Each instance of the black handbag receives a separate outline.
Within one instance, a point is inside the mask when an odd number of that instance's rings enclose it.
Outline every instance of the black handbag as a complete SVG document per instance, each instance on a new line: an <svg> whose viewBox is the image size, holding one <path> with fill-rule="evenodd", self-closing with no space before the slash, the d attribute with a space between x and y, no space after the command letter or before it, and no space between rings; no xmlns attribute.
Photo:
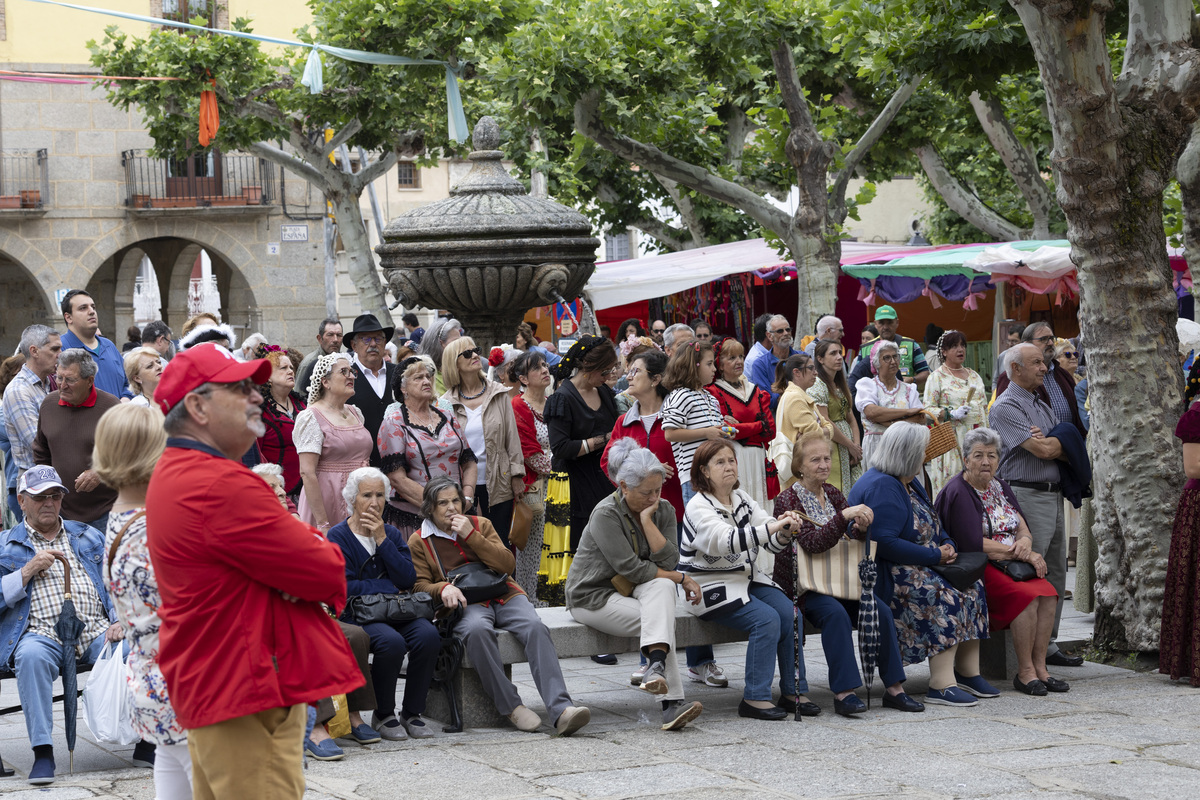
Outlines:
<svg viewBox="0 0 1200 800"><path fill-rule="evenodd" d="M350 597L343 615L346 621L359 626L371 623L403 623L421 619L433 620L435 612L433 596L426 592L400 592L396 593L375 593ZM363 568L376 557L372 555L359 569L357 578L361 579Z"/></svg>
<svg viewBox="0 0 1200 800"><path fill-rule="evenodd" d="M934 565L930 568L940 575L955 589L960 592L965 592L969 590L983 577L988 561L986 554L979 552L958 553L953 563Z"/></svg>
<svg viewBox="0 0 1200 800"><path fill-rule="evenodd" d="M431 549L446 580L462 592L468 604L472 604L492 600L505 595L510 591L506 575L497 572L481 562L471 562L447 571L444 567L437 552L436 547L431 545Z"/></svg>
<svg viewBox="0 0 1200 800"><path fill-rule="evenodd" d="M1007 560L991 561L990 564L1000 570L1014 581L1022 582L1035 579L1037 576L1035 568L1027 562L1013 559Z"/></svg>
<svg viewBox="0 0 1200 800"><path fill-rule="evenodd" d="M1011 559L990 562L993 566L999 569L1014 581L1023 582L1036 578L1036 571L1032 565L1023 561ZM990 539L993 534L993 527L990 515L985 509L984 514L988 524Z"/></svg>

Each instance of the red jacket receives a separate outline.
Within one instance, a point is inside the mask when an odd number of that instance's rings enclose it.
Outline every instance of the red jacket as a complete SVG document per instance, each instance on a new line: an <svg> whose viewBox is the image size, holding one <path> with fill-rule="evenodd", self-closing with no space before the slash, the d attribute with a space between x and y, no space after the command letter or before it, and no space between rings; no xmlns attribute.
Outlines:
<svg viewBox="0 0 1200 800"><path fill-rule="evenodd" d="M609 449L618 439L630 437L636 439L641 446L651 450L661 463L671 468L675 473L663 482L661 497L671 503L676 513L677 523L682 524L685 507L683 503L681 486L671 444L665 439L660 416L656 417L648 435L640 418L631 418L632 409L616 420L611 437L602 454L601 467L605 475L608 476L608 457Z"/></svg>
<svg viewBox="0 0 1200 800"><path fill-rule="evenodd" d="M265 482L238 462L226 458L205 445L189 440L171 438L150 482L146 505L148 544L162 598L159 663L169 686L172 705L183 728L197 728L274 708L310 702L352 691L365 683L347 642L338 626L318 604L324 602L339 612L348 597L341 550L286 512ZM282 592L300 599L289 603Z"/></svg>

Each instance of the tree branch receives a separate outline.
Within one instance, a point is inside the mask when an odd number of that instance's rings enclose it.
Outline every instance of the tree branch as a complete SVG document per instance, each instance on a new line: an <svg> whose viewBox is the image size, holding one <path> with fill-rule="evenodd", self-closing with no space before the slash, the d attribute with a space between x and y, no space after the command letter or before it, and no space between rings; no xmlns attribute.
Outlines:
<svg viewBox="0 0 1200 800"><path fill-rule="evenodd" d="M396 150L391 150L384 153L375 161L366 166L360 165L359 171L353 174L352 185L352 191L357 195L378 178L386 173L398 160L398 154Z"/></svg>
<svg viewBox="0 0 1200 800"><path fill-rule="evenodd" d="M296 155L264 142L260 142L248 146L250 152L298 175L320 190L324 191L325 183L324 176L305 161Z"/></svg>
<svg viewBox="0 0 1200 800"><path fill-rule="evenodd" d="M690 197L679 191L679 183L659 174L654 174L655 179L663 186L670 196L684 222L684 227L689 234L695 246L702 246L708 243L708 237L706 229L697 212L695 206Z"/></svg>
<svg viewBox="0 0 1200 800"><path fill-rule="evenodd" d="M650 217L646 217L641 219L630 221L627 226L637 228L661 243L669 250L675 252L693 248L698 246L684 238L687 232L670 225L662 221Z"/></svg>
<svg viewBox="0 0 1200 800"><path fill-rule="evenodd" d="M296 115L289 114L281 110L275 105L257 100L249 96L245 97L235 97L229 94L219 83L215 88L215 93L229 105L237 116L250 116L263 120L276 127L285 128L301 122L300 118Z"/></svg>
<svg viewBox="0 0 1200 800"><path fill-rule="evenodd" d="M888 127L915 92L923 80L924 76L917 76L899 88L892 96L846 157L844 165L834 178L833 185L830 192L833 203L844 210L846 189L850 180L870 150L882 137Z"/></svg>
<svg viewBox="0 0 1200 800"><path fill-rule="evenodd" d="M928 179L950 208L979 229L1001 241L1008 241L1024 238L1020 228L990 208L953 175L933 146L927 144L914 149Z"/></svg>
<svg viewBox="0 0 1200 800"><path fill-rule="evenodd" d="M1177 163L1176 175L1180 185L1183 213L1183 227L1185 254L1190 263L1200 263L1200 120L1192 125L1192 134Z"/></svg>
<svg viewBox="0 0 1200 800"><path fill-rule="evenodd" d="M346 143L356 134L362 130L363 125L359 119L356 117L351 120L338 131L334 135L329 141L325 143L321 154L323 158L328 158L330 154L334 153L340 146Z"/></svg>
<svg viewBox="0 0 1200 800"><path fill-rule="evenodd" d="M977 91L970 94L970 102L987 137L1001 158L1014 182L1024 198L1034 219L1033 235L1037 240L1050 238L1049 222L1054 203L1050 191L1041 175L1039 167L1033 155L1020 143L1007 118L1002 104L993 94L984 99Z"/></svg>
<svg viewBox="0 0 1200 800"><path fill-rule="evenodd" d="M784 147L786 156L796 172L798 197L795 213L789 221L790 228L807 236L823 236L829 219L828 170L835 154L835 145L822 139L815 127L798 76L791 47L782 37L771 52L782 100L790 122L790 129Z"/></svg>
<svg viewBox="0 0 1200 800"><path fill-rule="evenodd" d="M583 135L620 158L637 163L657 175L663 175L719 201L740 209L760 224L776 233L787 232L790 221L788 215L759 195L732 182L719 177L700 167L675 158L654 147L612 131L601 121L599 112L600 92L593 88L575 102L575 128Z"/></svg>
<svg viewBox="0 0 1200 800"><path fill-rule="evenodd" d="M726 163L730 165L736 173L741 174L745 146L750 134L759 127L752 122L747 114L737 104L729 103L724 109L727 113L726 125L727 129L726 146Z"/></svg>

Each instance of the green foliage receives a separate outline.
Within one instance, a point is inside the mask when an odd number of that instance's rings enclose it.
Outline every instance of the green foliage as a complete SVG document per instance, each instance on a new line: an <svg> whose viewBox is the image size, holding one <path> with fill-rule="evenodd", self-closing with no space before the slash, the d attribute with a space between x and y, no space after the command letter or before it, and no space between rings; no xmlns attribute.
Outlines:
<svg viewBox="0 0 1200 800"><path fill-rule="evenodd" d="M1185 247L1184 217L1181 188L1177 180L1172 180L1168 185L1163 195L1164 213L1164 229L1169 247Z"/></svg>

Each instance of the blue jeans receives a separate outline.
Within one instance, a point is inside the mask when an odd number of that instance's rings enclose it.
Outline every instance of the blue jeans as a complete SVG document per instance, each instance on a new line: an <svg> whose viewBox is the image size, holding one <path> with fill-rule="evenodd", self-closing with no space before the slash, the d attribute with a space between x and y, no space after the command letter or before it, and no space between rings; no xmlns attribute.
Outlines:
<svg viewBox="0 0 1200 800"><path fill-rule="evenodd" d="M711 645L695 646L685 648L686 663L689 669L695 669L707 663L715 663L715 656ZM690 480L681 484L684 507L697 493L692 488ZM682 533L682 524L677 529L677 546L679 546Z"/></svg>
<svg viewBox="0 0 1200 800"><path fill-rule="evenodd" d="M746 657L744 699L750 701L771 701L775 663L779 665L781 694L790 696L807 693L808 687L804 662L801 653L799 683L796 682L793 622L793 603L777 587L754 583L749 588L750 602L739 608L722 613L715 611L709 619L718 623L750 634Z"/></svg>
<svg viewBox="0 0 1200 800"><path fill-rule="evenodd" d="M810 592L804 596L804 615L812 624L820 629L823 647L829 668L829 687L835 694L853 690L863 685L858 667L852 637L852 631L857 617L851 618L851 609L857 614L857 603ZM885 687L902 682L906 679L899 651L896 630L891 610L884 602L876 602L879 613L880 645L876 660L880 677Z"/></svg>
<svg viewBox="0 0 1200 800"><path fill-rule="evenodd" d="M15 646L13 660L19 696L23 708L27 731L31 747L53 744L52 732L53 718L53 683L59 675L62 661L62 645L49 638L26 632ZM105 645L105 637L102 632L92 641L83 655L77 660L78 666L94 664ZM122 642L122 653L128 655L128 640Z"/></svg>
<svg viewBox="0 0 1200 800"><path fill-rule="evenodd" d="M24 517L18 501L17 493L15 489L9 489L7 499L8 505L16 520L17 524L23 522Z"/></svg>

